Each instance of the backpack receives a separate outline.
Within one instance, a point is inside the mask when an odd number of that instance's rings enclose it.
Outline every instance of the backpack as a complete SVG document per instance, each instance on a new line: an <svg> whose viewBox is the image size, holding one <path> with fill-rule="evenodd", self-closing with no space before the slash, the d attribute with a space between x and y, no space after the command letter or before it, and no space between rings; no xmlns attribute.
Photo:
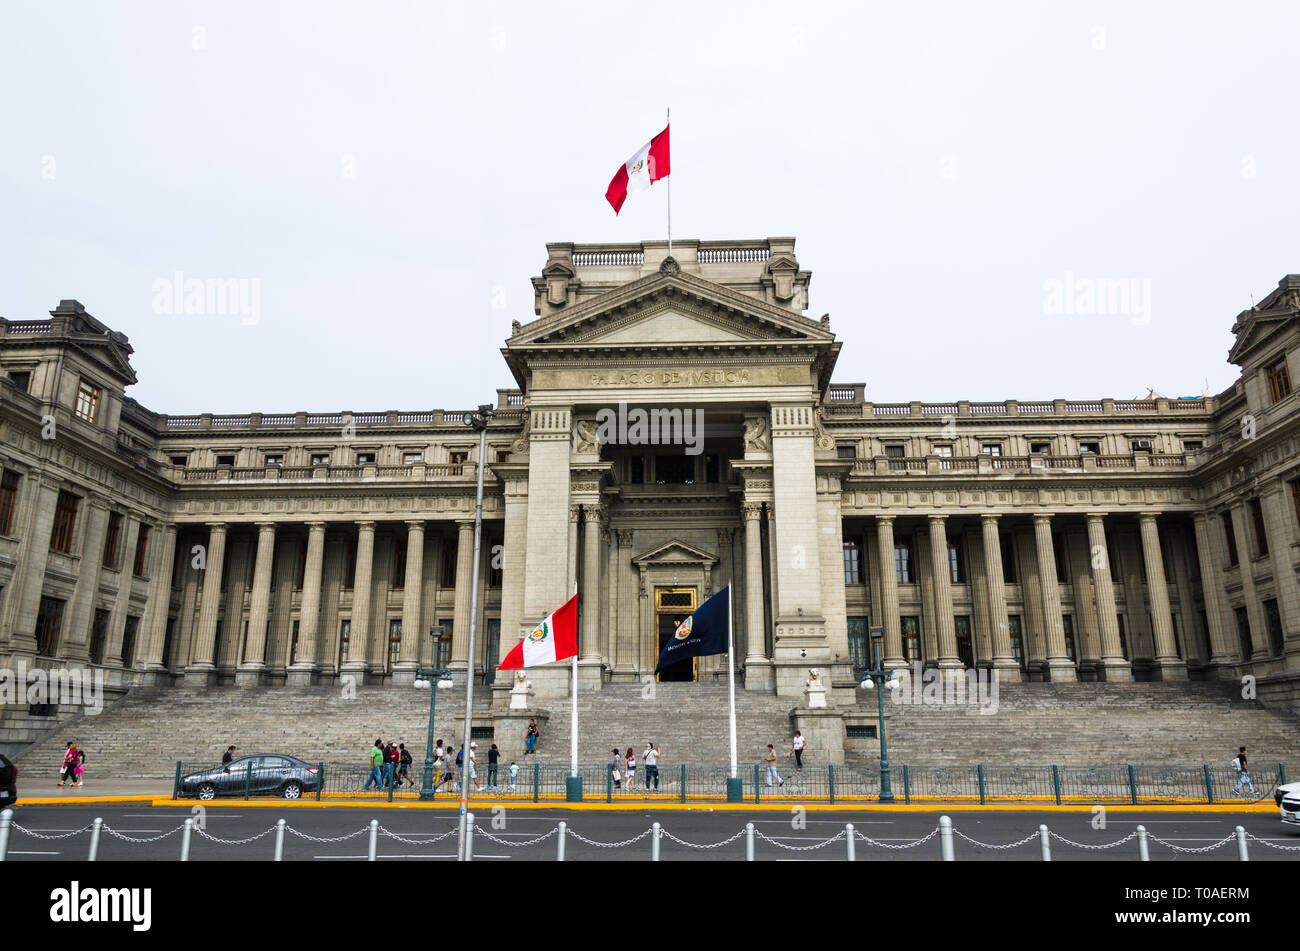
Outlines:
<svg viewBox="0 0 1300 951"><path fill-rule="evenodd" d="M1241 766L1239 756L1235 756L1231 761L1231 764L1230 764L1234 771L1241 772L1242 767Z"/></svg>
<svg viewBox="0 0 1300 951"><path fill-rule="evenodd" d="M463 750L458 750L455 762L457 767L460 767L463 763Z"/></svg>

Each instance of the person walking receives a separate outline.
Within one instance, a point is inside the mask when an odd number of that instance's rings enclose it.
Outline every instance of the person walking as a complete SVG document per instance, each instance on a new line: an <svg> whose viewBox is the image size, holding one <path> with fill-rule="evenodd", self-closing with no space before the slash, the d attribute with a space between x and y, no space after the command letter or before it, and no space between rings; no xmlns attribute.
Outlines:
<svg viewBox="0 0 1300 951"><path fill-rule="evenodd" d="M387 759L386 763L389 783L395 787L400 782L397 778L397 774L400 761L400 752L395 744L390 742L387 747Z"/></svg>
<svg viewBox="0 0 1300 951"><path fill-rule="evenodd" d="M478 783L476 770L477 760L476 755L477 743L472 740L467 757L468 774L464 777L464 782L474 781L476 792L482 792L482 788Z"/></svg>
<svg viewBox="0 0 1300 951"><path fill-rule="evenodd" d="M613 757L610 767L613 788L620 791L622 787L622 769L626 764L619 749L615 748L612 751Z"/></svg>
<svg viewBox="0 0 1300 951"><path fill-rule="evenodd" d="M465 773L463 769L464 761L464 745L460 744L455 759L455 766L456 772L460 774L459 779L453 778L452 785L452 790L459 793L459 783L465 781Z"/></svg>
<svg viewBox="0 0 1300 951"><path fill-rule="evenodd" d="M416 785L410 774L413 759L409 751L405 748L404 743L399 743L399 781L404 778L408 785L412 787Z"/></svg>
<svg viewBox="0 0 1300 951"><path fill-rule="evenodd" d="M456 771L453 765L453 760L449 744L442 752L442 782L454 791L456 787Z"/></svg>
<svg viewBox="0 0 1300 951"><path fill-rule="evenodd" d="M1248 787L1252 795L1258 795L1249 772L1247 761L1247 747L1241 746L1238 755L1232 761L1233 769L1239 772L1239 778L1233 793L1239 792L1243 784Z"/></svg>
<svg viewBox="0 0 1300 951"><path fill-rule="evenodd" d="M383 765L384 757L381 739L376 739L369 753L372 769L363 791L368 791L372 783L379 789L383 789Z"/></svg>
<svg viewBox="0 0 1300 951"><path fill-rule="evenodd" d="M625 789L630 794L634 789L635 781L636 761L633 749L629 747L626 751L625 759L626 771L626 780Z"/></svg>
<svg viewBox="0 0 1300 951"><path fill-rule="evenodd" d="M510 776L509 789L511 793L516 791L517 777L519 770L518 764L515 762L511 762L509 769L509 778Z"/></svg>
<svg viewBox="0 0 1300 951"><path fill-rule="evenodd" d="M494 789L498 788L498 773L500 754L498 747L495 743L490 746L488 753L488 783L489 789Z"/></svg>
<svg viewBox="0 0 1300 951"><path fill-rule="evenodd" d="M530 719L526 733L526 742L525 755L536 753L536 744L540 735L535 719Z"/></svg>
<svg viewBox="0 0 1300 951"><path fill-rule="evenodd" d="M222 766L227 765L233 761L235 752L237 748L232 744L223 755L222 760Z"/></svg>
<svg viewBox="0 0 1300 951"><path fill-rule="evenodd" d="M784 782L783 778L779 776L776 766L777 758L772 744L768 744L766 761L767 765L767 786L772 787L774 778L777 786L783 786Z"/></svg>
<svg viewBox="0 0 1300 951"><path fill-rule="evenodd" d="M442 784L444 771L444 758L443 741L438 738L434 756L434 778L433 787L435 790Z"/></svg>
<svg viewBox="0 0 1300 951"><path fill-rule="evenodd" d="M58 787L63 787L66 780L70 785L74 780L73 770L75 766L76 758L75 744L68 741L59 772L59 778Z"/></svg>
<svg viewBox="0 0 1300 951"><path fill-rule="evenodd" d="M74 743L73 749L75 754L75 760L73 770L75 781L72 785L79 787L83 785L84 765L86 758L84 750L76 747Z"/></svg>
<svg viewBox="0 0 1300 951"><path fill-rule="evenodd" d="M802 756L806 743L805 738L801 735L800 731L796 730L792 742L792 750L794 754L796 762L796 770L802 770Z"/></svg>
<svg viewBox="0 0 1300 951"><path fill-rule="evenodd" d="M659 787L659 778L657 762L661 751L650 740L641 756L645 765L645 788L649 791L653 780L653 788L657 791Z"/></svg>

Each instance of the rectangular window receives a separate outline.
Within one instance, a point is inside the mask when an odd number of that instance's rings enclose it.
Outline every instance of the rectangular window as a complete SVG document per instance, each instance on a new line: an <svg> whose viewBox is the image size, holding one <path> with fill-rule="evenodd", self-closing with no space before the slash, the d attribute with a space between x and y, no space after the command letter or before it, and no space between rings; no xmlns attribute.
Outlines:
<svg viewBox="0 0 1300 951"><path fill-rule="evenodd" d="M123 639L120 658L123 668L132 668L140 617L127 615L125 622Z"/></svg>
<svg viewBox="0 0 1300 951"><path fill-rule="evenodd" d="M1276 658L1282 656L1284 644L1283 633L1277 599L1270 599L1263 602L1265 620L1269 638L1271 655Z"/></svg>
<svg viewBox="0 0 1300 951"><path fill-rule="evenodd" d="M1053 541L1054 557L1058 584L1066 584L1068 577L1068 566L1066 558L1066 551L1063 533L1053 533Z"/></svg>
<svg viewBox="0 0 1300 951"><path fill-rule="evenodd" d="M511 455L509 451L501 450L496 451L496 463L501 464L508 463Z"/></svg>
<svg viewBox="0 0 1300 951"><path fill-rule="evenodd" d="M338 667L340 668L347 662L349 654L350 631L351 625L350 619L341 619L338 659Z"/></svg>
<svg viewBox="0 0 1300 951"><path fill-rule="evenodd" d="M1008 615L1008 621L1009 635L1012 655L1019 667L1024 668L1026 664L1024 651L1021 621L1021 615Z"/></svg>
<svg viewBox="0 0 1300 951"><path fill-rule="evenodd" d="M861 557L863 548L859 542L847 539L843 544L844 570L844 584L861 584L863 580Z"/></svg>
<svg viewBox="0 0 1300 951"><path fill-rule="evenodd" d="M458 551L458 543L456 539L449 539L443 542L442 551L442 560L440 586L446 588L451 588L455 586Z"/></svg>
<svg viewBox="0 0 1300 951"><path fill-rule="evenodd" d="M966 584L967 580L961 539L957 537L948 537L947 542L950 573L950 579L953 584Z"/></svg>
<svg viewBox="0 0 1300 951"><path fill-rule="evenodd" d="M1030 447L1030 452L1033 454L1050 455L1051 451L1051 446L1050 442L1031 442Z"/></svg>
<svg viewBox="0 0 1300 951"><path fill-rule="evenodd" d="M1285 354L1276 361L1265 367L1271 401L1275 404L1291 394L1291 385Z"/></svg>
<svg viewBox="0 0 1300 951"><path fill-rule="evenodd" d="M645 458L642 456L634 456L629 459L629 481L633 484L643 484L645 481Z"/></svg>
<svg viewBox="0 0 1300 951"><path fill-rule="evenodd" d="M1184 440L1182 444L1184 452L1192 452L1202 450L1204 445L1203 440Z"/></svg>
<svg viewBox="0 0 1300 951"><path fill-rule="evenodd" d="M5 469L0 477L0 535L9 536L13 528L13 516L16 509L17 493L20 477L16 471Z"/></svg>
<svg viewBox="0 0 1300 951"><path fill-rule="evenodd" d="M870 643L868 617L847 617L847 623L848 643L850 662L854 668L853 677L857 677L857 670L873 666L870 651Z"/></svg>
<svg viewBox="0 0 1300 951"><path fill-rule="evenodd" d="M895 554L896 580L898 584L913 584L913 565L911 541L907 539L895 540Z"/></svg>
<svg viewBox="0 0 1300 951"><path fill-rule="evenodd" d="M233 467L235 464L236 456L233 454L222 454L216 456L216 465L219 467Z"/></svg>
<svg viewBox="0 0 1300 951"><path fill-rule="evenodd" d="M892 471L901 471L905 470L906 466L904 461L905 449L904 445L884 445L885 456L888 460L888 469Z"/></svg>
<svg viewBox="0 0 1300 951"><path fill-rule="evenodd" d="M50 546L52 550L70 554L80 498L66 491L60 491L57 501L55 517Z"/></svg>
<svg viewBox="0 0 1300 951"><path fill-rule="evenodd" d="M901 634L904 659L907 663L923 660L922 654L919 617L915 616L905 616L900 618Z"/></svg>
<svg viewBox="0 0 1300 951"><path fill-rule="evenodd" d="M313 453L310 457L310 465L314 467L319 466L330 466L330 453Z"/></svg>
<svg viewBox="0 0 1300 951"><path fill-rule="evenodd" d="M1269 552L1267 536L1260 500L1256 497L1247 501L1248 509L1252 522L1255 539L1255 544L1257 552L1260 557L1266 556Z"/></svg>
<svg viewBox="0 0 1300 951"><path fill-rule="evenodd" d="M950 445L936 445L932 447L932 454L939 458L939 469L951 469L952 465L951 461L953 447Z"/></svg>
<svg viewBox="0 0 1300 951"><path fill-rule="evenodd" d="M450 618L439 621L439 625L443 628L444 633L435 641L434 660L435 667L446 669L451 658L453 622Z"/></svg>
<svg viewBox="0 0 1300 951"><path fill-rule="evenodd" d="M852 460L856 458L856 445L852 444L840 444L836 446L837 458L841 460Z"/></svg>
<svg viewBox="0 0 1300 951"><path fill-rule="evenodd" d="M103 665L103 657L107 635L109 616L109 610L97 609L94 613L89 650L91 664Z"/></svg>
<svg viewBox="0 0 1300 951"><path fill-rule="evenodd" d="M57 647L61 626L61 622L65 601L48 597L42 597L39 602L35 633L37 644L37 652L40 656L53 657Z"/></svg>
<svg viewBox="0 0 1300 951"><path fill-rule="evenodd" d="M720 457L716 454L707 454L705 457L705 484L716 484L721 481L720 470Z"/></svg>
<svg viewBox="0 0 1300 951"><path fill-rule="evenodd" d="M403 466L412 466L422 462L422 452L403 452Z"/></svg>
<svg viewBox="0 0 1300 951"><path fill-rule="evenodd" d="M1000 540L1002 568L1004 584L1018 583L1018 573L1013 540L1013 536L1002 536Z"/></svg>
<svg viewBox="0 0 1300 951"><path fill-rule="evenodd" d="M396 589L404 589L407 561L407 541L403 539L395 543L392 567L391 588Z"/></svg>
<svg viewBox="0 0 1300 951"><path fill-rule="evenodd" d="M1002 457L1002 447L1000 443L988 443L981 446L981 454L997 457Z"/></svg>
<svg viewBox="0 0 1300 951"><path fill-rule="evenodd" d="M135 552L133 558L132 574L136 577L145 577L146 560L150 527L141 523L139 528Z"/></svg>
<svg viewBox="0 0 1300 951"><path fill-rule="evenodd" d="M1077 662L1073 626L1073 619L1071 614L1063 614L1062 619L1066 652L1066 656L1073 662Z"/></svg>
<svg viewBox="0 0 1300 951"><path fill-rule="evenodd" d="M401 619L389 619L388 645L386 671L390 674L400 659L402 633Z"/></svg>
<svg viewBox="0 0 1300 951"><path fill-rule="evenodd" d="M376 461L376 454L373 452L360 452L356 454L356 465L374 464Z"/></svg>
<svg viewBox="0 0 1300 951"><path fill-rule="evenodd" d="M1234 526L1230 512L1224 512L1221 517L1224 526L1229 566L1232 567L1239 565L1239 559L1235 536Z"/></svg>
<svg viewBox="0 0 1300 951"><path fill-rule="evenodd" d="M187 463L188 457L184 455L175 455L169 457L170 465L177 467L184 467Z"/></svg>
<svg viewBox="0 0 1300 951"><path fill-rule="evenodd" d="M468 451L454 451L449 454L449 461L450 463L449 474L454 476L463 475L463 466L468 460Z"/></svg>
<svg viewBox="0 0 1300 951"><path fill-rule="evenodd" d="M275 453L277 454L266 454L264 457L264 467L278 467L283 466L283 454Z"/></svg>
<svg viewBox="0 0 1300 951"><path fill-rule="evenodd" d="M971 668L975 666L975 660L971 630L970 616L954 616L954 623L958 656L966 668Z"/></svg>
<svg viewBox="0 0 1300 951"><path fill-rule="evenodd" d="M1130 441L1130 447L1132 452L1151 452L1153 448L1153 443L1151 439L1135 439Z"/></svg>
<svg viewBox="0 0 1300 951"><path fill-rule="evenodd" d="M660 455L655 458L655 480L658 485L689 485L695 483L695 474L694 457L683 455Z"/></svg>
<svg viewBox="0 0 1300 951"><path fill-rule="evenodd" d="M500 588L503 583L503 572L504 548L502 539L496 539L489 543L488 552L488 587L493 589Z"/></svg>
<svg viewBox="0 0 1300 951"><path fill-rule="evenodd" d="M1079 449L1081 454L1100 454L1100 443L1093 441L1079 442Z"/></svg>
<svg viewBox="0 0 1300 951"><path fill-rule="evenodd" d="M122 513L110 512L109 514L102 560L103 567L116 568L117 564L122 521Z"/></svg>
<svg viewBox="0 0 1300 951"><path fill-rule="evenodd" d="M10 371L9 376L15 389L19 392L28 393L30 387L31 371Z"/></svg>
<svg viewBox="0 0 1300 951"><path fill-rule="evenodd" d="M84 381L80 382L75 405L75 414L78 418L90 423L94 422L97 414L100 398L100 390Z"/></svg>
<svg viewBox="0 0 1300 951"><path fill-rule="evenodd" d="M290 651L288 664L291 666L297 662L297 655L299 640L300 624L300 620L294 620L292 626Z"/></svg>
<svg viewBox="0 0 1300 951"><path fill-rule="evenodd" d="M1249 615L1246 607L1242 606L1233 609L1238 630L1242 660L1249 660L1253 653Z"/></svg>
<svg viewBox="0 0 1300 951"><path fill-rule="evenodd" d="M1123 614L1117 614L1117 625L1122 657L1126 660L1130 659L1127 644L1124 618Z"/></svg>

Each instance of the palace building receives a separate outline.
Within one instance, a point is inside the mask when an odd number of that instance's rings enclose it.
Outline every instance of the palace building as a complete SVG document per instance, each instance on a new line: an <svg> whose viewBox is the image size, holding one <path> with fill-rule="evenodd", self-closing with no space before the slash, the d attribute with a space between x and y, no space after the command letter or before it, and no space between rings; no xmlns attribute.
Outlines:
<svg viewBox="0 0 1300 951"><path fill-rule="evenodd" d="M838 705L854 704L857 665L996 668L1004 682L1232 680L1251 673L1266 705L1300 711L1300 401L1290 376L1300 359L1300 275L1291 275L1233 326L1239 381L1220 395L1194 399L1078 399L873 403L864 384L833 381L841 344L830 317L807 317L811 273L796 259L794 238L771 239L627 244L551 244L534 286L536 319L513 325L489 428L484 459L462 408L405 412L278 412L176 416L147 409L125 394L135 381L129 340L68 299L43 318L0 321L0 665L92 665L114 686L325 685L350 672L365 684L410 684L418 667L440 664L489 684L503 655L576 589L580 597L580 681L590 691L650 680L661 647L687 612L732 584L736 670L745 690L797 699L815 667ZM476 476L482 467L486 486L474 657L469 652ZM664 671L661 680L717 682L727 658L709 656ZM567 696L567 669L529 670L539 698Z"/></svg>

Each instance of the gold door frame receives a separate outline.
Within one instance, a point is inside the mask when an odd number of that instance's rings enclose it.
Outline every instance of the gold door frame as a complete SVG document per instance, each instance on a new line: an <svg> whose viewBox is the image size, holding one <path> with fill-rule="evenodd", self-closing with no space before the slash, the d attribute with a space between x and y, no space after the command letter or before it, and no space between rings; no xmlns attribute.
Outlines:
<svg viewBox="0 0 1300 951"><path fill-rule="evenodd" d="M654 612L653 617L654 643L656 647L656 659L659 651L658 642L661 615L676 614L684 613L688 615L694 613L698 606L698 586L661 586L655 585L654 590ZM685 594L690 596L690 607L683 610L683 605L663 606L663 598L664 594ZM692 662L692 682L698 683L698 657L693 657ZM655 682L659 681L659 674L655 673Z"/></svg>

